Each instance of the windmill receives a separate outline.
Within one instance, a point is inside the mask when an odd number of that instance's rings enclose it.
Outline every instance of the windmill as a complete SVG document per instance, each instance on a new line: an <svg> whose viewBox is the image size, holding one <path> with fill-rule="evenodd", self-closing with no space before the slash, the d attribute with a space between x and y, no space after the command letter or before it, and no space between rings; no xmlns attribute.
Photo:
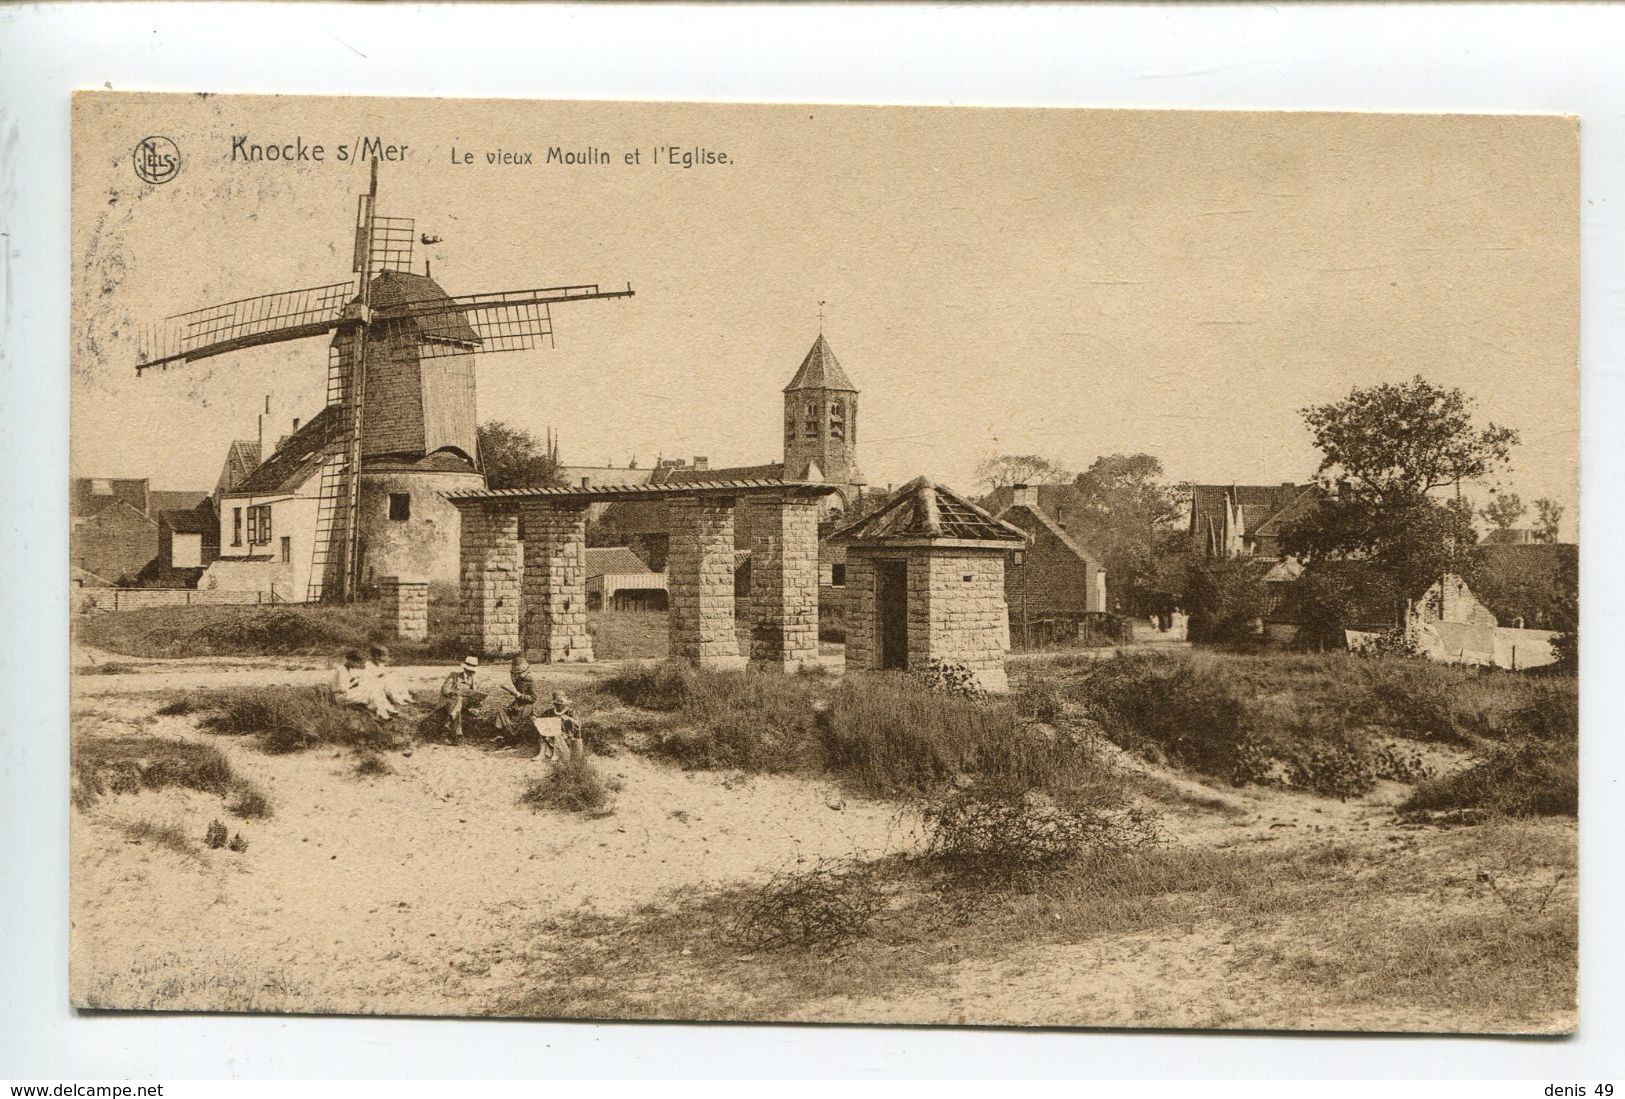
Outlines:
<svg viewBox="0 0 1625 1099"><path fill-rule="evenodd" d="M372 161L369 190L358 198L351 277L348 281L245 298L171 316L144 335L136 366L138 374L264 345L330 335L326 396L319 436L321 480L306 599L349 601L361 583L361 486L364 463L380 454L449 452L476 461L473 372L467 357L489 352L522 351L553 344L552 305L564 302L631 297L633 290L601 290L596 283L449 296L428 276L412 274L415 221L377 213L377 161Z"/></svg>

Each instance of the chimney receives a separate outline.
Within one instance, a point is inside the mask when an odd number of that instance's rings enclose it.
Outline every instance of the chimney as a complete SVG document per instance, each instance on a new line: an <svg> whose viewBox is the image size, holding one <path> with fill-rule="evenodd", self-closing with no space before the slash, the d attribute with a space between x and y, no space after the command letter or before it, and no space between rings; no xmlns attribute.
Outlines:
<svg viewBox="0 0 1625 1099"><path fill-rule="evenodd" d="M265 445L265 425L270 412L270 396L266 394L262 412L257 419L259 451L262 457L266 456Z"/></svg>
<svg viewBox="0 0 1625 1099"><path fill-rule="evenodd" d="M692 460L694 469L700 471L708 470L708 456L694 456Z"/></svg>
<svg viewBox="0 0 1625 1099"><path fill-rule="evenodd" d="M290 434L295 433L299 430L301 421L296 417L292 419L292 428Z"/></svg>
<svg viewBox="0 0 1625 1099"><path fill-rule="evenodd" d="M1019 483L1012 486L1012 506L1024 506L1033 510L1038 510L1038 494L1036 486L1030 486L1023 483Z"/></svg>

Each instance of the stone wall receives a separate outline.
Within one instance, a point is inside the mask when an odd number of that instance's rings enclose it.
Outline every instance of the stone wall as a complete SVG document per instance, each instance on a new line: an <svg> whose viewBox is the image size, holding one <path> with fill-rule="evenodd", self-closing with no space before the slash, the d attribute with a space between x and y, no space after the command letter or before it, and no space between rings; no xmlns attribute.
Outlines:
<svg viewBox="0 0 1625 1099"><path fill-rule="evenodd" d="M482 655L506 656L521 650L520 621L523 547L518 537L519 517L517 509L488 506L461 509L459 635L471 652Z"/></svg>
<svg viewBox="0 0 1625 1099"><path fill-rule="evenodd" d="M847 554L847 668L857 670L875 668L880 657L875 613L873 556L907 557L909 670L923 670L932 657L968 667L987 690L1008 690L1005 662L1009 647L1009 621L1004 589L1004 547L986 550L943 547L910 547L877 551L854 547Z"/></svg>
<svg viewBox="0 0 1625 1099"><path fill-rule="evenodd" d="M443 493L485 488L485 479L480 473L388 468L363 468L359 486L359 516L361 532L363 584L371 586L380 577L395 575L421 576L431 581L449 583L459 579L459 513ZM409 499L409 519L390 519L390 494L406 494Z"/></svg>
<svg viewBox="0 0 1625 1099"><path fill-rule="evenodd" d="M394 637L403 640L425 640L428 635L428 581L420 577L388 576L377 580L383 621Z"/></svg>
<svg viewBox="0 0 1625 1099"><path fill-rule="evenodd" d="M760 499L750 502L751 518L750 596L746 612L751 628L751 660L787 669L814 663L818 660L818 521L820 506L816 499Z"/></svg>
<svg viewBox="0 0 1625 1099"><path fill-rule="evenodd" d="M745 662L739 651L734 622L734 500L694 498L673 499L666 503L670 539L667 565L671 656L710 668L738 667Z"/></svg>
<svg viewBox="0 0 1625 1099"><path fill-rule="evenodd" d="M522 631L525 650L544 663L593 661L592 641L587 628L585 545L587 507L529 502L522 505L522 527L524 535L523 614Z"/></svg>
<svg viewBox="0 0 1625 1099"><path fill-rule="evenodd" d="M1004 555L1002 548L989 551L936 548L928 556L911 559L909 570L910 602L910 668L923 668L931 656L970 668L984 687L1000 692L1008 689L1005 662L1009 647L1009 626L1003 579Z"/></svg>

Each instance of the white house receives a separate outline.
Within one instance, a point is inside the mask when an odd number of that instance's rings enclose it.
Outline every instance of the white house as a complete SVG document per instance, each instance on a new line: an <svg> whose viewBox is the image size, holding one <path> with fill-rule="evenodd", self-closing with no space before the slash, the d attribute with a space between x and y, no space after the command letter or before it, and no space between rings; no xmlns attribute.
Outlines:
<svg viewBox="0 0 1625 1099"><path fill-rule="evenodd" d="M323 450L330 410L324 411L281 441L274 452L244 477L238 478L219 498L219 556L205 571L197 587L206 590L257 591L273 595L280 601L303 602L307 595L319 506Z"/></svg>

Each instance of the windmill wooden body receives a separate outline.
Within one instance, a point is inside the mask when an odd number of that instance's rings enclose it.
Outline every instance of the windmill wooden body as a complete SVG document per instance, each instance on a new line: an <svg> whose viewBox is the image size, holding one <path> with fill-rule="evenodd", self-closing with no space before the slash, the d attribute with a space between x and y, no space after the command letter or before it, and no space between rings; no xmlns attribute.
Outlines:
<svg viewBox="0 0 1625 1099"><path fill-rule="evenodd" d="M186 363L266 344L330 336L325 409L299 435L305 461L320 463L320 488L305 599L348 600L355 595L367 572L410 571L415 539L421 541L424 523L394 525L402 495L391 488L404 481L443 492L484 486L478 450L473 355L529 350L553 340L551 309L557 303L632 296L632 290L602 290L596 283L451 296L428 275L411 271L416 232L413 220L377 214L377 163L373 162L369 189L358 201L351 281L236 300L170 317L146 336L137 365L138 372ZM455 511L445 504L446 517L455 524Z"/></svg>

